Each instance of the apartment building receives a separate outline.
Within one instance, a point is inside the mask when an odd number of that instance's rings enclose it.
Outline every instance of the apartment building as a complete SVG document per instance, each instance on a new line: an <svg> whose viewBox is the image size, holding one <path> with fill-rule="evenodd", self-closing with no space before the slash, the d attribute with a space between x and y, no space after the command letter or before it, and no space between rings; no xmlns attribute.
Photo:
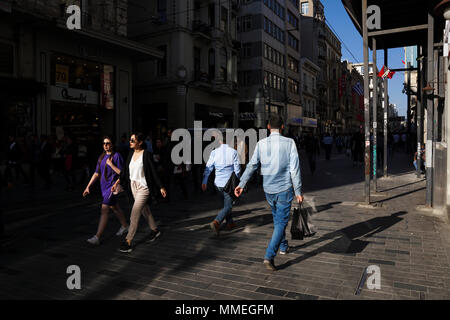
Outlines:
<svg viewBox="0 0 450 320"><path fill-rule="evenodd" d="M288 126L298 128L301 124L296 120L302 117L301 95L300 54L301 45L300 40L300 24L299 1L293 0L280 1L274 0L246 0L241 2L238 17L238 38L241 43L242 47L239 59L239 95L240 127L246 128L253 127L265 127L271 113L277 113L283 116Z"/></svg>
<svg viewBox="0 0 450 320"><path fill-rule="evenodd" d="M171 0L160 0L156 1L129 1L129 21L128 28L130 37L143 44L152 45L164 53L164 59L157 61L146 61L138 64L136 72L136 126L144 131L152 130L154 135L163 134L167 127L177 127L193 128L194 120L203 121L203 127L225 128L238 126L237 61L240 44L236 41L237 33L236 25L238 5L238 1L200 0L179 1Z"/></svg>
<svg viewBox="0 0 450 320"><path fill-rule="evenodd" d="M320 133L327 132L334 132L341 129L341 121L339 91L338 87L341 70L341 44L337 37L325 22L324 7L320 0L301 0L300 5L302 32L302 57L308 58L319 67L320 71L317 83L317 89L318 95L317 108L318 130Z"/></svg>
<svg viewBox="0 0 450 320"><path fill-rule="evenodd" d="M144 46L129 40L127 36L127 0L108 1L16 0L2 3L0 7L0 98L6 107L0 109L0 125L2 138L9 134L24 137L30 134L51 134L60 139L68 135L81 138L100 139L105 134L118 136L131 130L133 65L135 59L147 60L163 57L158 51L149 46ZM72 14L65 12L69 5L77 5L81 11L81 30L68 30L67 20Z"/></svg>
<svg viewBox="0 0 450 320"><path fill-rule="evenodd" d="M303 109L301 125L302 129L302 132L316 132L317 124L317 118L316 114L317 110L318 93L317 88L317 80L320 73L319 67L306 57L301 57L301 70L302 78L301 76L302 90L302 101Z"/></svg>

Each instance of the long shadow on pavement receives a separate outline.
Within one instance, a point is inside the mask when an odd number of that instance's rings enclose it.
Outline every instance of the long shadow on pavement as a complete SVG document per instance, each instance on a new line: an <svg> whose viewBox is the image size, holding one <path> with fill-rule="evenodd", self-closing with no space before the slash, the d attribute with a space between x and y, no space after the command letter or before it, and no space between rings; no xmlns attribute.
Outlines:
<svg viewBox="0 0 450 320"><path fill-rule="evenodd" d="M317 255L323 252L331 253L352 254L360 253L366 248L370 241L361 240L358 238L363 237L367 238L388 229L403 220L400 216L407 214L407 211L399 211L388 216L380 217L376 217L366 221L358 223L324 235L318 239L313 240L305 244L289 248L291 252L297 251L333 238L340 237L329 243L323 246L294 259L290 260L283 264L278 266L277 269L280 270L285 269L292 265L299 263L309 258Z"/></svg>

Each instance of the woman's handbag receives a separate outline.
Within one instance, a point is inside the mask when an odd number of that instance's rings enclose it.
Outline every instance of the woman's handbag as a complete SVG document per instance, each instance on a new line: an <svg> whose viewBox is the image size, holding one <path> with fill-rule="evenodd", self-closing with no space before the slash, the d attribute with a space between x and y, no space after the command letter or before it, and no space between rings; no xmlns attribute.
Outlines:
<svg viewBox="0 0 450 320"><path fill-rule="evenodd" d="M118 184L117 185L114 192L112 193L115 195L117 195L123 192L124 190L120 183Z"/></svg>

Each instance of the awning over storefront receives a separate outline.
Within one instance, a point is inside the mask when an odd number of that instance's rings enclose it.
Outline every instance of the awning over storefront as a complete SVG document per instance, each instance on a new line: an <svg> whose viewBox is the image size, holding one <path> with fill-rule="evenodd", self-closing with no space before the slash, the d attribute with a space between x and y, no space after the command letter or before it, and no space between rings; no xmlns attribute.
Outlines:
<svg viewBox="0 0 450 320"><path fill-rule="evenodd" d="M369 37L373 36L377 36L377 49L394 48L408 46L413 46L419 43L426 43L427 37L427 33L428 13L434 14L434 8L442 0L367 0L368 7L375 5L380 8L381 22L381 30L369 30ZM362 35L362 0L341 0L348 14L359 33ZM443 28L435 28L436 38L441 33ZM398 33L395 37L390 31L401 32L401 37ZM369 41L369 47L371 48L373 42ZM442 16L437 18L442 20Z"/></svg>

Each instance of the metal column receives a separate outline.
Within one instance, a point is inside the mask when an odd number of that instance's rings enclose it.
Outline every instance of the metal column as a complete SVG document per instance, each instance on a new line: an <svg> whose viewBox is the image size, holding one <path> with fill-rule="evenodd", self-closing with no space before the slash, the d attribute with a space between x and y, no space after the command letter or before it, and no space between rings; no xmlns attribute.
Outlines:
<svg viewBox="0 0 450 320"><path fill-rule="evenodd" d="M407 79L407 131L408 137L410 137L411 129L411 96L410 92L411 88L411 72L412 71L408 70ZM411 64L409 61L407 64L407 69L409 69L411 68ZM407 147L408 152L409 152L409 148Z"/></svg>
<svg viewBox="0 0 450 320"><path fill-rule="evenodd" d="M425 96L422 91L423 85L423 80L424 72L422 60L418 60L418 64L417 90L417 138L417 178L420 178L421 176L422 156L421 147L423 143L423 108L425 101ZM422 46L418 46L419 56L422 56L423 54Z"/></svg>
<svg viewBox="0 0 450 320"><path fill-rule="evenodd" d="M427 131L426 154L426 175L427 179L426 184L426 204L428 207L432 207L432 198L433 176L433 153L432 155L433 147L433 121L434 119L433 114L434 108L433 104L433 100L426 96L427 102ZM428 85L433 85L434 67L434 56L433 52L434 48L434 17L430 14L428 14L428 32L427 55L427 79Z"/></svg>
<svg viewBox="0 0 450 320"><path fill-rule="evenodd" d="M388 125L387 127L388 121L389 100L388 95L388 81L386 77L384 80L384 123L383 121L384 126L383 130L384 134L384 157L383 161L384 165L384 177L388 177L388 165L387 167L388 151L387 145L388 137ZM387 68L388 64L388 50L386 47L384 50L384 64Z"/></svg>
<svg viewBox="0 0 450 320"><path fill-rule="evenodd" d="M364 69L364 103L365 131L365 195L365 203L370 204L370 140L370 128L369 95L369 55L368 40L367 17L367 0L362 0L362 18L363 40Z"/></svg>
<svg viewBox="0 0 450 320"><path fill-rule="evenodd" d="M374 36L372 39L373 71L373 112L373 154L372 152L373 160L372 158L373 166L373 177L374 189L377 193L377 114L378 92L378 86L377 63L377 56L376 43L376 39Z"/></svg>

